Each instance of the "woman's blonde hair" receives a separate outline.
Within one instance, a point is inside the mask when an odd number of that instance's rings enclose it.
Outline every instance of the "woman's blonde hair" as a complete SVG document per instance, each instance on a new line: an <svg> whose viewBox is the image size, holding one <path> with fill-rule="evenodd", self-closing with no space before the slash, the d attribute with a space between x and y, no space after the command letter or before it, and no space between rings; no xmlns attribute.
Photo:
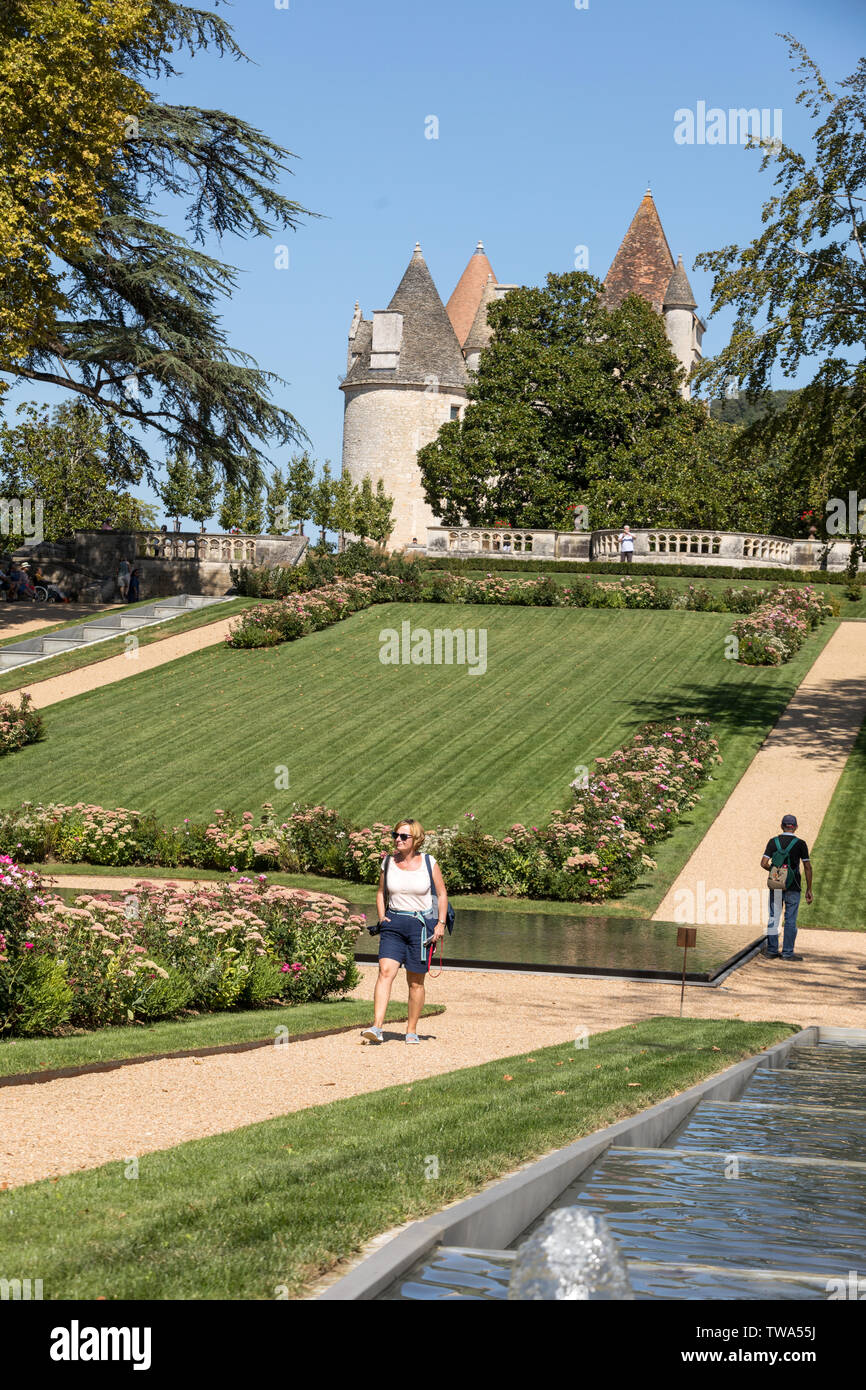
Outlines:
<svg viewBox="0 0 866 1390"><path fill-rule="evenodd" d="M402 825L408 825L412 834L413 846L413 850L419 851L425 840L425 832L420 820L405 818L398 821L394 826L392 830L392 834L397 832Z"/></svg>

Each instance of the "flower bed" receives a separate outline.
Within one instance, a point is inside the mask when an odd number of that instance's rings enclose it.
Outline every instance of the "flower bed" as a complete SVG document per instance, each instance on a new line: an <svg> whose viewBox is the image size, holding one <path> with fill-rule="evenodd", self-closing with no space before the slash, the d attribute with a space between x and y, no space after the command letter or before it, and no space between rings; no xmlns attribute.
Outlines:
<svg viewBox="0 0 866 1390"><path fill-rule="evenodd" d="M749 616L742 618L732 625L732 633L738 640L738 660L745 665L780 665L789 660L800 649L809 632L833 614L833 606L810 585L802 589L778 588Z"/></svg>
<svg viewBox="0 0 866 1390"><path fill-rule="evenodd" d="M681 592L659 585L654 579L622 579L593 583L580 578L572 585L559 585L549 577L527 579L441 572L422 574L407 566L405 575L357 574L244 611L226 642L236 648L269 646L296 639L330 625L372 604L392 601L519 606L661 609L761 614L779 606L793 622L777 622L779 629L793 628L808 612L811 627L833 613L833 605L816 597L814 589L781 588L773 591L728 588L720 593L694 583ZM765 619L743 629L751 651L757 651L756 635L768 626Z"/></svg>
<svg viewBox="0 0 866 1390"><path fill-rule="evenodd" d="M191 1010L200 1012L322 1000L351 991L359 977L354 961L354 940L365 919L350 914L346 904L331 895L294 890L244 878L186 891L181 886L140 883L122 904L106 896L83 894L71 905L44 890L39 878L5 857L0 860L0 1036L46 1034L71 1025L90 1029L169 1017Z"/></svg>
<svg viewBox="0 0 866 1390"><path fill-rule="evenodd" d="M625 748L597 762L586 787L572 785L574 803L568 812L553 811L546 827L515 825L500 839L484 833L470 814L459 827L438 828L427 841L440 862L450 890L590 901L621 894L637 880L641 867L652 867L645 848L669 833L680 815L695 803L698 788L720 756L707 722L692 719L667 725L646 725ZM22 862L54 859L112 865L146 864L240 870L277 868L290 872L312 872L369 884L377 883L383 856L390 848L390 828L381 822L359 829L331 808L296 806L281 818L267 802L257 822L249 810L238 817L219 809L210 823L162 827L151 817L121 808L111 810L83 804L38 806L25 802L19 810L0 814L0 846Z"/></svg>
<svg viewBox="0 0 866 1390"><path fill-rule="evenodd" d="M46 736L41 715L32 708L30 694L23 693L17 706L9 701L0 701L0 756L16 751L27 744L40 741Z"/></svg>
<svg viewBox="0 0 866 1390"><path fill-rule="evenodd" d="M318 588L299 593L245 610L226 640L228 645L237 648L263 647L290 641L327 627L374 603L392 601L405 597L403 580L396 576L359 574Z"/></svg>

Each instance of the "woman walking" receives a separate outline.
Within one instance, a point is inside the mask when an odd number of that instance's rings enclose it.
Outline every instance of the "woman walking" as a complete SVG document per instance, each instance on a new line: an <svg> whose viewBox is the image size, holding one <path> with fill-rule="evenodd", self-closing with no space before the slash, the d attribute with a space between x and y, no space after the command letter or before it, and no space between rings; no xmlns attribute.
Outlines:
<svg viewBox="0 0 866 1390"><path fill-rule="evenodd" d="M419 1044L417 1027L425 1002L424 977L428 970L428 955L431 939L434 943L443 938L448 907L447 890L435 857L421 854L425 833L421 823L413 819L400 821L391 832L395 851L384 860L377 895L377 910L380 927L379 973L374 992L375 1023L361 1032L362 1040L379 1043L383 1041L382 1029L394 979L401 965L406 969L409 993L406 1044Z"/></svg>

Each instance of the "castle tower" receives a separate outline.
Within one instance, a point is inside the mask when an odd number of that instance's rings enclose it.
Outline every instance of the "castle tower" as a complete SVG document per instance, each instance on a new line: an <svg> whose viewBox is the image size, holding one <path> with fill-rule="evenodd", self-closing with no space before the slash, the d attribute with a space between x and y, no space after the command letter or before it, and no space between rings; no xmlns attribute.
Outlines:
<svg viewBox="0 0 866 1390"><path fill-rule="evenodd" d="M433 440L442 424L461 415L466 401L467 370L458 338L425 263L419 244L387 309L374 312L371 320L365 320L356 304L349 335L347 373L341 385L344 397L343 467L358 485L367 473L375 486L380 477L388 494L394 499L393 514L395 525L388 545L396 550L416 539L425 544L427 527L437 520L425 500L416 457L419 448Z"/></svg>
<svg viewBox="0 0 866 1390"><path fill-rule="evenodd" d="M665 292L663 307L666 332L672 348L687 374L701 357L700 347L704 326L696 313L696 302L680 255ZM688 397L690 393L687 383L682 392Z"/></svg>
<svg viewBox="0 0 866 1390"><path fill-rule="evenodd" d="M496 278L480 239L475 250L461 276L447 304L447 312L460 345L465 350L466 340L475 320L481 298L489 281L495 282Z"/></svg>
<svg viewBox="0 0 866 1390"><path fill-rule="evenodd" d="M687 374L701 355L700 345L705 326L696 313L696 304L682 262L675 265L650 189L647 189L605 278L605 299L611 307L616 307L629 292L639 294L650 303L657 313L663 314L666 332L674 353ZM684 397L690 397L690 388L687 381L681 388Z"/></svg>

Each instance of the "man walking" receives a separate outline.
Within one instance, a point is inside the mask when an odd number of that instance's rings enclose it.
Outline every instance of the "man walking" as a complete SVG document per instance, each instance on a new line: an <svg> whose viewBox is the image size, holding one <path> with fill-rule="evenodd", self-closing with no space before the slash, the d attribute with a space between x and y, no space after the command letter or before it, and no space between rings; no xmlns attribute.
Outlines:
<svg viewBox="0 0 866 1390"><path fill-rule="evenodd" d="M812 868L806 843L796 835L797 821L795 815L787 814L781 820L782 834L769 840L761 861L762 867L769 871L772 866L783 866L786 870L785 887L770 888L769 895L770 902L767 934L768 940L763 954L772 959L780 959L779 936L783 905L784 909L784 930L781 959L791 961L802 961L802 955L793 953L797 931L797 919L801 896L801 864L805 871L807 889L806 894L807 904L813 902L812 883Z"/></svg>

